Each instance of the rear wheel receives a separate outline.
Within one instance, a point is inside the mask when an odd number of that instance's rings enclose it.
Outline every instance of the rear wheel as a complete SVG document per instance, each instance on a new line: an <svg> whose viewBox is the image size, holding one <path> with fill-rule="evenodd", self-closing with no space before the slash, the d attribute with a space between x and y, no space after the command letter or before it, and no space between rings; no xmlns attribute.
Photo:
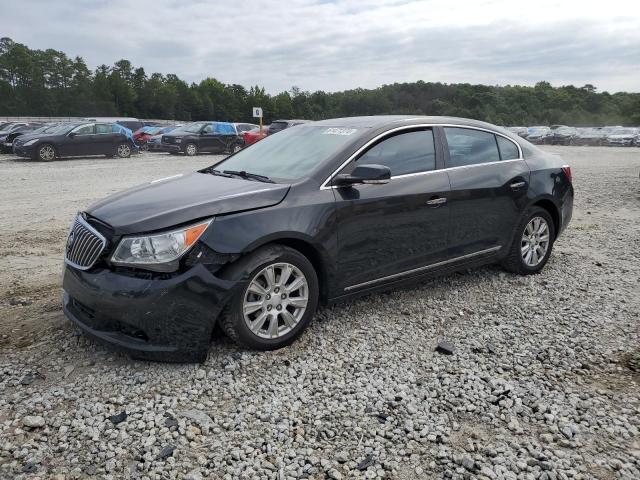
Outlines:
<svg viewBox="0 0 640 480"><path fill-rule="evenodd" d="M246 279L228 305L221 320L221 326L224 332L238 344L260 350L273 350L289 345L302 333L309 323L317 307L319 292L317 275L312 265L306 257L294 249L279 245L271 245L260 249L241 260L231 268L231 275Z"/></svg>
<svg viewBox="0 0 640 480"><path fill-rule="evenodd" d="M116 153L116 155L120 158L127 158L131 156L131 148L129 144L125 143L122 143L117 146Z"/></svg>
<svg viewBox="0 0 640 480"><path fill-rule="evenodd" d="M230 152L233 154L237 153L238 152L242 149L242 146L240 144L236 143L237 144L232 145Z"/></svg>
<svg viewBox="0 0 640 480"><path fill-rule="evenodd" d="M187 156L193 156L197 155L198 151L198 146L193 143L189 143L184 147L184 151Z"/></svg>
<svg viewBox="0 0 640 480"><path fill-rule="evenodd" d="M38 148L36 155L38 160L49 162L54 160L56 156L56 152L54 147L50 144L41 144Z"/></svg>
<svg viewBox="0 0 640 480"><path fill-rule="evenodd" d="M548 211L540 207L533 207L527 211L518 227L507 257L501 262L504 268L512 272L524 275L539 273L544 267L548 260L552 250L555 237L555 229L553 221Z"/></svg>

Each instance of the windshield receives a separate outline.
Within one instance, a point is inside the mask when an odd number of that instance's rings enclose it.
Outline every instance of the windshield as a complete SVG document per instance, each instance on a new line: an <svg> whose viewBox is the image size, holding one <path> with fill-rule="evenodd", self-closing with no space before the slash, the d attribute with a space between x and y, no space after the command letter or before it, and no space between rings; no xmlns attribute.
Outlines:
<svg viewBox="0 0 640 480"><path fill-rule="evenodd" d="M172 131L172 133L198 133L205 126L209 124L205 122L196 122L198 123L194 123L180 127Z"/></svg>
<svg viewBox="0 0 640 480"><path fill-rule="evenodd" d="M270 136L237 153L215 166L217 170L243 171L282 180L292 180L304 177L342 147L356 138L361 130L350 128L344 128L309 126L298 126L293 128L286 129L276 135Z"/></svg>

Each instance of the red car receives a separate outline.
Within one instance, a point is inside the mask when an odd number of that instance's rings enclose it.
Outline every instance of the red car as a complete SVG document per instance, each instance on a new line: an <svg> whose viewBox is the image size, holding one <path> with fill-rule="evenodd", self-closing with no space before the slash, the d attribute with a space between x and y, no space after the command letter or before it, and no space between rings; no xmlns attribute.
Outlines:
<svg viewBox="0 0 640 480"><path fill-rule="evenodd" d="M267 136L268 126L263 126L261 130L257 128L243 133L244 143L245 146L248 146L252 144L257 142Z"/></svg>

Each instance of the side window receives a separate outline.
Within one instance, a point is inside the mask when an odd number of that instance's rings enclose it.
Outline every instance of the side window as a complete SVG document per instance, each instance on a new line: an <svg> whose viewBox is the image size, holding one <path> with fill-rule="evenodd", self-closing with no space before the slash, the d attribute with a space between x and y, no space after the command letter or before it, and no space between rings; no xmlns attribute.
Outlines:
<svg viewBox="0 0 640 480"><path fill-rule="evenodd" d="M72 131L78 135L94 134L94 125L90 124L89 125L85 125L78 127Z"/></svg>
<svg viewBox="0 0 640 480"><path fill-rule="evenodd" d="M213 133L213 129L212 125L208 124L210 125L206 125L203 130L203 133L208 133L206 134Z"/></svg>
<svg viewBox="0 0 640 480"><path fill-rule="evenodd" d="M105 124L96 124L96 133L99 134L112 133L112 129L111 125Z"/></svg>
<svg viewBox="0 0 640 480"><path fill-rule="evenodd" d="M520 157L518 148L513 142L496 134L496 138L498 143L501 159L504 160L518 159Z"/></svg>
<svg viewBox="0 0 640 480"><path fill-rule="evenodd" d="M392 176L435 170L435 149L433 131L429 129L398 134L383 140L372 147L358 159L358 164L377 164L386 166L390 168Z"/></svg>
<svg viewBox="0 0 640 480"><path fill-rule="evenodd" d="M450 156L450 167L465 166L500 161L500 156L494 134L483 131L464 128L450 127L445 127L444 129Z"/></svg>

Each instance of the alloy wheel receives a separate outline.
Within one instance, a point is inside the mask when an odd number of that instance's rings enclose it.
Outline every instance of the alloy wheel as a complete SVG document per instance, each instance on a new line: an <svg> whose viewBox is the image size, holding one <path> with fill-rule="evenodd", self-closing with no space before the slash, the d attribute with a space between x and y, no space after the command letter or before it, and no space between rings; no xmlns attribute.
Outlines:
<svg viewBox="0 0 640 480"><path fill-rule="evenodd" d="M547 220L538 216L534 216L528 223L524 230L521 241L521 252L522 258L525 264L530 267L535 267L541 263L545 257L549 247L550 237L550 232Z"/></svg>
<svg viewBox="0 0 640 480"><path fill-rule="evenodd" d="M248 328L257 336L262 338L273 339L281 337L289 333L300 321L304 315L309 299L309 287L307 279L300 269L289 263L275 263L265 267L252 278L244 294L242 307L244 320Z"/></svg>
<svg viewBox="0 0 640 480"><path fill-rule="evenodd" d="M190 144L186 146L186 154L190 156L192 156L196 155L197 151L197 149L195 145L194 144Z"/></svg>
<svg viewBox="0 0 640 480"><path fill-rule="evenodd" d="M131 152L131 150L129 146L125 144L122 144L118 146L117 151L117 155L122 158L125 158L129 156Z"/></svg>
<svg viewBox="0 0 640 480"><path fill-rule="evenodd" d="M55 151L52 146L48 145L43 145L39 150L39 156L42 160L46 161L50 161L54 159L55 157Z"/></svg>
<svg viewBox="0 0 640 480"><path fill-rule="evenodd" d="M240 145L236 144L232 147L232 153L236 153L238 152L242 149Z"/></svg>

